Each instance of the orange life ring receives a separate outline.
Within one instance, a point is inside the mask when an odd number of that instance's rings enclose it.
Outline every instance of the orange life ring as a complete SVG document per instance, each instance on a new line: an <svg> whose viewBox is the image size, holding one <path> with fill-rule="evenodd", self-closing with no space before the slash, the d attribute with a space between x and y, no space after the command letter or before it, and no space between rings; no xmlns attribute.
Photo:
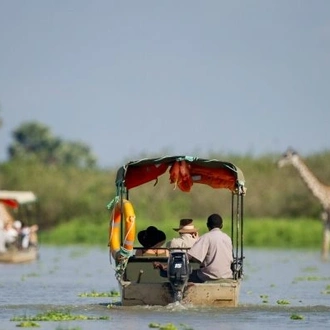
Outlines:
<svg viewBox="0 0 330 330"><path fill-rule="evenodd" d="M125 199L121 202L117 202L111 214L110 224L109 229L109 242L110 252L113 258L116 259L118 258L118 252L120 251L128 255L132 252L134 245L134 241L136 232L135 215L133 207L130 201ZM121 244L121 234L122 218L121 220L122 213L125 220L125 234L122 246ZM122 211L121 206L124 206Z"/></svg>

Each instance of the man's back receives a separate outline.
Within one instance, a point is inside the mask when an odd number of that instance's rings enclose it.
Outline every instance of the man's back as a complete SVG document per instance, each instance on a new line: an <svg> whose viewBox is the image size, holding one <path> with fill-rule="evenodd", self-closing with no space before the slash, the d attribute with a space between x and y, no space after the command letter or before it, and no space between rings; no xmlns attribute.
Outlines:
<svg viewBox="0 0 330 330"><path fill-rule="evenodd" d="M197 242L193 246L187 254L200 262L202 267L198 270L197 275L201 280L206 281L211 279L228 278L232 278L231 264L233 260L232 253L232 243L229 236L221 231L220 228L214 228L207 233L201 236Z"/></svg>
<svg viewBox="0 0 330 330"><path fill-rule="evenodd" d="M195 237L190 234L180 234L180 237L176 238L174 238L166 244L166 247L169 248L191 248L197 240L196 237Z"/></svg>

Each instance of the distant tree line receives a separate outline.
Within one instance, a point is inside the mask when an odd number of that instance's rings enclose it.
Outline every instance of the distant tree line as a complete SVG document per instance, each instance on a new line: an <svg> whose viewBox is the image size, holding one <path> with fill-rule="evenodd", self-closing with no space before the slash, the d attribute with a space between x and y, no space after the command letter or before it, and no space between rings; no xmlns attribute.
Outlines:
<svg viewBox="0 0 330 330"><path fill-rule="evenodd" d="M22 161L31 160L35 160L48 165L69 166L73 166L81 168L92 168L96 166L96 157L92 155L90 147L81 142L76 142L66 141L58 137L54 136L48 127L40 123L34 122L28 122L21 125L13 131L13 143L8 148L9 160L18 160Z"/></svg>

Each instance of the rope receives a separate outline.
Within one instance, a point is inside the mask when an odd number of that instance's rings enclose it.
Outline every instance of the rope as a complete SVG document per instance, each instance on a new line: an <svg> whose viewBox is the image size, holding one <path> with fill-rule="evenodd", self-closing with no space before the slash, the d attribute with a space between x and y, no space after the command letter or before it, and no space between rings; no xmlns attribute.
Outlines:
<svg viewBox="0 0 330 330"><path fill-rule="evenodd" d="M119 253L120 255L118 259L118 263L115 269L115 275L117 280L121 282L122 280L123 275L127 265L128 259L133 255L133 251L128 250L123 247L121 247Z"/></svg>

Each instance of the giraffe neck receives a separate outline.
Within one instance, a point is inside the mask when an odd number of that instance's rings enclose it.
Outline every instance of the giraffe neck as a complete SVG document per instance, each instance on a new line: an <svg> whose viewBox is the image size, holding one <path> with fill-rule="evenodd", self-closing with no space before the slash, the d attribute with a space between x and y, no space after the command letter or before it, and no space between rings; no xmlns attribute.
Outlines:
<svg viewBox="0 0 330 330"><path fill-rule="evenodd" d="M302 158L296 158L292 163L293 165L298 171L301 177L314 196L319 200L322 205L324 209L329 209L330 205L330 187L329 189L319 181L306 165L304 163L301 159Z"/></svg>

